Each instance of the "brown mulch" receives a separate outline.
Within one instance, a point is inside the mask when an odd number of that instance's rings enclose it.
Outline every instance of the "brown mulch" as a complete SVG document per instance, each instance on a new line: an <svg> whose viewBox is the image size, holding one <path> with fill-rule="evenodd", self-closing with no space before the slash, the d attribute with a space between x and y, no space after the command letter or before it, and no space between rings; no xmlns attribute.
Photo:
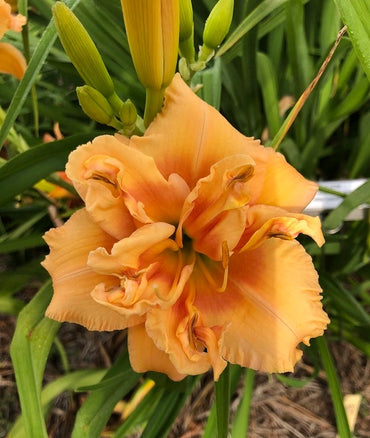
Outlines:
<svg viewBox="0 0 370 438"><path fill-rule="evenodd" d="M320 372L318 377L302 388L285 387L275 376L258 373L256 377L250 420L249 438L336 438L335 420L325 374ZM71 370L98 367L107 367L124 346L124 334L119 332L109 333L88 332L81 327L71 324L63 324L59 336L68 355ZM355 428L356 438L369 438L370 422L370 361L360 352L348 343L339 342L330 344L340 378L343 394L362 394L362 400ZM9 348L15 325L15 317L0 316L0 438L5 437L8 429L19 413L19 406L13 370L9 355ZM213 401L213 382L208 374L195 389L172 428L169 438L200 438ZM48 424L49 436L56 438L68 438L73 425L75 413L83 401L84 394L61 394L56 401ZM63 373L58 355L54 352L49 360L45 373L45 382L51 381ZM301 377L310 376L313 370L308 360L303 360L297 365L295 375ZM243 393L241 385L233 397L231 405L231 416L234 413ZM117 424L117 419L112 423Z"/></svg>

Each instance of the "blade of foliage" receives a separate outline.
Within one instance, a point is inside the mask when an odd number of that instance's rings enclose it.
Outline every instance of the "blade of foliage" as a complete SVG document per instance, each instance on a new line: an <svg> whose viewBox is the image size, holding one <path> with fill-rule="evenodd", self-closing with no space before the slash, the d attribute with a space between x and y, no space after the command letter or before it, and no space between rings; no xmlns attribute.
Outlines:
<svg viewBox="0 0 370 438"><path fill-rule="evenodd" d="M50 301L52 293L52 289L51 282L47 282L44 286L27 306L20 312L15 333L11 345L10 351L15 373L21 406L24 418L25 435L29 438L38 438L47 437L46 427L44 421L41 400L41 388L43 372L49 351L60 324L57 322L44 317L45 310Z"/></svg>
<svg viewBox="0 0 370 438"><path fill-rule="evenodd" d="M229 424L229 415L230 387L230 370L228 365L225 369L220 376L218 381L215 384L215 400L216 406L217 428L217 434L218 438L227 438L228 434Z"/></svg>
<svg viewBox="0 0 370 438"><path fill-rule="evenodd" d="M215 56L221 56L232 47L250 30L256 25L262 21L265 17L286 3L289 0L264 0L249 14L231 34L221 46L217 52Z"/></svg>
<svg viewBox="0 0 370 438"><path fill-rule="evenodd" d="M177 388L177 384L172 383L172 389L168 389L162 396L158 403L157 407L148 422L146 427L142 433L141 438L149 438L166 437L173 423L189 396L195 384L198 380L198 377L189 376L185 380L185 391L179 391ZM184 381L180 383L182 389L184 386Z"/></svg>
<svg viewBox="0 0 370 438"><path fill-rule="evenodd" d="M325 370L329 387L333 404L339 436L341 438L351 438L351 434L345 409L343 403L343 399L340 387L339 380L335 366L326 341L324 336L314 339L315 344L316 344L320 354L321 360Z"/></svg>
<svg viewBox="0 0 370 438"><path fill-rule="evenodd" d="M202 437L205 438L214 438L217 434L217 420L216 403L213 403L204 431ZM230 395L234 393L239 382L243 370L240 366L236 365L229 365L230 371Z"/></svg>
<svg viewBox="0 0 370 438"><path fill-rule="evenodd" d="M158 405L163 396L165 389L160 387L156 386L149 392L119 428L115 431L114 438L125 438L130 431L135 427L142 424L142 423L146 423L151 416L155 412Z"/></svg>
<svg viewBox="0 0 370 438"><path fill-rule="evenodd" d="M6 187L7 190L0 191L0 204L4 203L50 174L55 171L64 169L68 154L79 145L88 141L95 137L99 133L95 132L91 132L87 134L78 134L65 139L39 145L34 147L10 160L0 168L0 185Z"/></svg>
<svg viewBox="0 0 370 438"><path fill-rule="evenodd" d="M7 136L10 129L14 123L21 110L29 92L36 79L39 72L47 56L57 37L54 21L52 20L46 28L42 37L32 56L25 73L14 95L0 130L0 149L3 144ZM71 0L66 2L69 8L74 9L81 0Z"/></svg>
<svg viewBox="0 0 370 438"><path fill-rule="evenodd" d="M370 180L369 180L363 184L355 190L352 193L345 197L341 204L329 214L323 222L324 228L328 230L336 229L342 222L351 211L360 205L366 203L370 203Z"/></svg>
<svg viewBox="0 0 370 438"><path fill-rule="evenodd" d="M92 391L77 414L74 428L72 434L72 438L78 438L85 437L92 438L94 437L99 438L104 427L112 413L113 409L117 402L127 394L137 383L140 379L141 375L133 371L130 366L127 351L125 351L116 361L108 371L102 381L103 384L106 380L108 384Z"/></svg>
<svg viewBox="0 0 370 438"><path fill-rule="evenodd" d="M347 290L332 276L321 274L320 278L320 282L326 295L335 306L336 309L341 313L343 320L346 320L356 325L362 325L370 331L370 317L359 301L355 298L351 292Z"/></svg>
<svg viewBox="0 0 370 438"><path fill-rule="evenodd" d="M337 6L343 21L348 26L348 33L350 37L357 55L370 82L370 8L368 0L334 0Z"/></svg>
<svg viewBox="0 0 370 438"><path fill-rule="evenodd" d="M198 93L199 97L214 107L219 110L220 106L221 98L221 88L222 84L221 79L221 60L216 58L214 65L210 68L197 73L192 80L195 85L201 84L202 86Z"/></svg>
<svg viewBox="0 0 370 438"><path fill-rule="evenodd" d="M74 391L78 385L91 385L101 379L107 371L105 370L91 370L87 369L85 370L75 371L62 376L45 386L41 393L41 401L44 414L49 410L50 406L57 396L66 391ZM10 432L10 438L24 438L25 434L23 417L21 415L17 420Z"/></svg>
<svg viewBox="0 0 370 438"><path fill-rule="evenodd" d="M255 371L251 369L246 369L244 384L244 389L241 401L236 412L235 417L232 424L232 428L231 437L234 438L244 437L247 438L248 434L249 419L253 393L254 381L255 375Z"/></svg>

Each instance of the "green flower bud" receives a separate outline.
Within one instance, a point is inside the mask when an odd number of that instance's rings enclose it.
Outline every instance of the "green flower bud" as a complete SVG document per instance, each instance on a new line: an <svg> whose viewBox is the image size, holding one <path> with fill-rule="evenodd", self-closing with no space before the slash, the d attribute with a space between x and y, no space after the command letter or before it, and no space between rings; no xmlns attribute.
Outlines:
<svg viewBox="0 0 370 438"><path fill-rule="evenodd" d="M81 23L70 9L64 3L57 1L53 8L53 15L60 40L68 56L75 67L86 84L91 86L108 98L114 93L114 86L112 80L94 43Z"/></svg>
<svg viewBox="0 0 370 438"><path fill-rule="evenodd" d="M114 117L114 113L112 107L102 93L90 86L86 85L81 87L77 87L76 90L80 105L85 113L87 115L93 120L99 123L115 127L115 128L120 129L121 127L118 122Z"/></svg>
<svg viewBox="0 0 370 438"><path fill-rule="evenodd" d="M214 7L211 12L205 24L203 35L203 43L207 48L215 50L221 43L229 31L233 15L234 4L234 0L219 0Z"/></svg>
<svg viewBox="0 0 370 438"><path fill-rule="evenodd" d="M130 128L128 129L135 127L136 122L137 118L137 111L135 105L130 101L132 100L128 99L122 104L119 115L123 125L124 125L124 128Z"/></svg>
<svg viewBox="0 0 370 438"><path fill-rule="evenodd" d="M193 34L193 12L191 0L180 0L179 2L180 16L179 42L189 39Z"/></svg>

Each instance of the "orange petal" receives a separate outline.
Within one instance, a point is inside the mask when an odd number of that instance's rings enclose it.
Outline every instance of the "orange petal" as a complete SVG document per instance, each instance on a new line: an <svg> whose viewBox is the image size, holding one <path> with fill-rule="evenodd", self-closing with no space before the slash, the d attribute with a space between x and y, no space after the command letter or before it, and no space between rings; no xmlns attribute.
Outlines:
<svg viewBox="0 0 370 438"><path fill-rule="evenodd" d="M131 141L137 145L138 149L153 157L161 173L166 177L173 172L181 176L192 190L199 179L205 177L209 174L211 166L223 158L236 154L242 154L249 155L254 161L256 165L253 177L250 181L251 194L250 201L252 205L257 203L277 206L296 212L301 212L314 196L318 187L304 178L292 167L288 164L283 156L272 149L260 146L259 142L250 137L246 137L232 127L224 117L212 107L196 96L193 92L184 82L179 75L175 75L174 79L166 91L166 96L164 108L151 124L143 137L132 137Z"/></svg>
<svg viewBox="0 0 370 438"><path fill-rule="evenodd" d="M215 260L220 260L222 256L222 243L226 242L230 251L237 245L245 227L245 215L244 210L240 208L246 205L250 196L248 181L252 176L254 167L252 159L246 155L235 155L225 158L213 165L208 176L199 180L196 186L186 199L184 204L183 211L178 230L178 238L183 223L185 235L192 238L194 250L203 253Z"/></svg>
<svg viewBox="0 0 370 438"><path fill-rule="evenodd" d="M220 374L227 365L220 353L220 346L222 343L222 338L223 328L217 325L214 327L205 326L200 318L196 308L192 305L193 299L193 294L188 295L184 292L178 301L170 308L166 310L154 309L148 313L145 325L147 334L152 338L155 345L162 351L168 354L177 371L182 374L193 375L197 375L205 372L213 367L215 380L217 380Z"/></svg>
<svg viewBox="0 0 370 438"><path fill-rule="evenodd" d="M305 179L302 175L286 162L285 157L281 154L274 151L270 148L265 148L265 159L263 180L254 179L254 183L259 185L258 196L252 204L262 204L280 207L292 212L302 212L304 209L314 197L319 186L315 183ZM256 169L259 164L257 158L251 153L252 158L256 161Z"/></svg>
<svg viewBox="0 0 370 438"><path fill-rule="evenodd" d="M228 283L224 293L217 293L214 288L199 270L195 269L194 278L197 283L198 291L194 304L199 310L205 325L210 326L215 324L226 325L221 352L224 358L232 363L267 372L290 372L303 353L296 348L300 342L309 343L310 338L320 336L329 322L326 314L322 309L320 291L317 275L310 258L301 245L295 241L285 241L278 239L269 239L252 251L247 251L230 257ZM214 281L221 283L224 274L222 268L215 264L215 268L211 271Z"/></svg>
<svg viewBox="0 0 370 438"><path fill-rule="evenodd" d="M154 306L167 307L173 304L181 293L185 283L192 272L192 265L183 266L183 260L178 247L173 240L168 238L174 231L174 226L163 223L157 223L144 226L136 231L128 238L114 244L110 255L103 247L91 252L88 259L88 265L96 272L103 274L112 275L117 278L117 283L113 288L105 289L103 285L99 285L92 293L93 298L98 302L109 307L115 308L120 313L124 315L142 315Z"/></svg>
<svg viewBox="0 0 370 438"><path fill-rule="evenodd" d="M240 243L238 246L241 247L240 251L253 249L262 243L265 239L273 237L290 240L296 238L301 233L308 235L314 239L319 246L324 245L324 238L321 229L321 222L319 218L297 213L290 213L280 208L262 205L258 205L247 209L247 215L246 228Z"/></svg>
<svg viewBox="0 0 370 438"><path fill-rule="evenodd" d="M127 321L118 313L97 303L89 295L96 285L104 283L109 287L115 283L117 278L95 273L87 264L89 252L100 246L110 250L114 242L113 238L98 227L90 218L85 209L77 211L61 228L52 229L45 234L44 239L50 247L50 253L42 264L48 271L53 279L54 293L52 300L46 312L46 316L59 321L66 321L80 324L91 330L112 330L127 328Z"/></svg>
<svg viewBox="0 0 370 438"><path fill-rule="evenodd" d="M183 380L182 379L187 376L178 372L170 360L169 355L157 348L151 338L147 335L144 324L129 328L128 333L128 345L130 361L132 367L136 372L141 373L148 371L154 371L163 373L168 375L168 377L175 381Z"/></svg>
<svg viewBox="0 0 370 438"><path fill-rule="evenodd" d="M231 126L221 114L194 94L192 90L185 84L181 77L177 74L166 91L165 107L149 126L144 136L140 137L133 136L131 140L142 152L153 157L160 171L166 179L171 173L179 174L187 183L192 190L198 180L208 175L213 164L225 157L236 154L249 154L249 149L255 149L260 142L244 136Z"/></svg>
<svg viewBox="0 0 370 438"><path fill-rule="evenodd" d="M23 76L26 69L26 63L25 59L23 55L20 51L10 44L2 42L0 42L0 73L10 74L14 76L20 80Z"/></svg>
<svg viewBox="0 0 370 438"><path fill-rule="evenodd" d="M9 30L13 30L19 33L22 29L22 27L26 22L26 18L20 14L16 15L11 14L11 6L4 0L0 0L0 38L2 38L5 33Z"/></svg>
<svg viewBox="0 0 370 438"><path fill-rule="evenodd" d="M121 224L127 222L128 210L135 219L143 223L149 223L155 221L161 221L175 224L178 220L183 202L189 191L185 182L177 175L170 175L168 181L160 174L153 159L139 151L124 144L124 137L100 136L91 143L81 146L71 154L66 168L67 174L86 203L86 208L102 226L108 232L111 221L118 221L115 229L119 230ZM112 211L106 210L104 202L113 203ZM102 201L104 206L99 206ZM115 232L115 237L119 238Z"/></svg>

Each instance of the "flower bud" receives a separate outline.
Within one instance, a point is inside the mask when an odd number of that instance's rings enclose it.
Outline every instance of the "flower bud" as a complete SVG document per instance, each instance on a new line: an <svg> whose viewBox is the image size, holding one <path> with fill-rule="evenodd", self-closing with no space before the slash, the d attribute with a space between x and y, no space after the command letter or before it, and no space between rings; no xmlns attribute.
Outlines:
<svg viewBox="0 0 370 438"><path fill-rule="evenodd" d="M64 3L57 1L53 8L53 15L60 40L67 54L82 78L86 84L101 92L105 97L109 98L114 92L114 88L112 80L94 43L81 23L70 9Z"/></svg>
<svg viewBox="0 0 370 438"><path fill-rule="evenodd" d="M193 12L191 0L180 0L179 3L180 18L179 37L179 42L189 39L193 34Z"/></svg>
<svg viewBox="0 0 370 438"><path fill-rule="evenodd" d="M180 22L179 45L179 49L180 55L188 60L188 62L193 62L195 57L194 40L194 32L193 13L191 0L180 0L179 4L180 6Z"/></svg>
<svg viewBox="0 0 370 438"><path fill-rule="evenodd" d="M90 86L86 85L81 87L77 87L76 90L80 105L84 112L93 120L99 123L116 127L118 130L119 126L115 126L117 121L114 118L114 114L113 110L111 106L105 97L97 90Z"/></svg>
<svg viewBox="0 0 370 438"><path fill-rule="evenodd" d="M160 90L168 85L174 76L177 60L179 37L179 0L121 0L122 7L127 36L134 65L140 81L147 89Z"/></svg>
<svg viewBox="0 0 370 438"><path fill-rule="evenodd" d="M123 104L121 107L119 116L124 127L129 129L134 128L136 123L137 117L137 111L135 106L131 101L130 99L127 99Z"/></svg>
<svg viewBox="0 0 370 438"><path fill-rule="evenodd" d="M206 21L204 30L203 35L203 45L212 50L216 49L221 43L229 31L233 15L234 1L232 0L219 0L214 7Z"/></svg>

